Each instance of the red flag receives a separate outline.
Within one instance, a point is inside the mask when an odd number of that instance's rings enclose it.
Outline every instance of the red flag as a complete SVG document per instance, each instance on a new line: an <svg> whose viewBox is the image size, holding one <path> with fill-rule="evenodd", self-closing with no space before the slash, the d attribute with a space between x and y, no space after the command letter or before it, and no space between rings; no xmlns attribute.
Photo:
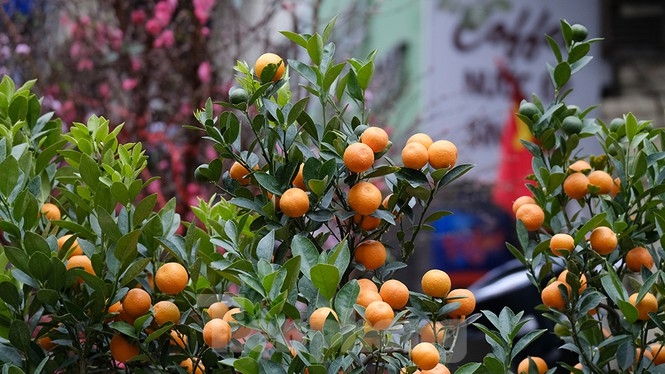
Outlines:
<svg viewBox="0 0 665 374"><path fill-rule="evenodd" d="M526 177L532 173L532 155L519 140L521 139L535 141L527 126L516 114L523 96L517 79L500 63L499 69L502 77L512 86L512 96L509 114L505 123L500 143L500 161L496 180L492 190L492 196L494 203L512 215L512 204L519 196L532 194L525 185L529 182Z"/></svg>

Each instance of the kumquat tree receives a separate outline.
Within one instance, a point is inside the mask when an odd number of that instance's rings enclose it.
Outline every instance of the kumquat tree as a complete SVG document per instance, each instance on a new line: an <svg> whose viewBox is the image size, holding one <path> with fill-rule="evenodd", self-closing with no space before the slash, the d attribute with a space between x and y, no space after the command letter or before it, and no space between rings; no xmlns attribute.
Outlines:
<svg viewBox="0 0 665 374"><path fill-rule="evenodd" d="M192 222L182 222L173 199L161 206L141 176L149 161L141 143L120 143L123 126L96 115L67 129L52 113L42 113L41 101L32 91L35 80L18 86L6 75L0 83L0 294L0 361L4 373L395 373L448 373L461 331L472 324L486 335L492 351L479 363L464 363L456 373L553 373L542 359L533 356L514 364L515 357L546 330L522 331L528 322L522 311L476 311L476 298L470 289L454 289L449 275L435 268L421 275L419 289L410 289L394 275L417 255L416 240L433 222L451 212L435 209L436 196L473 167L458 161L458 148L452 142L419 133L410 137L397 153L385 129L371 120L366 93L374 71L375 51L363 59L336 60L332 32L334 19L320 33L302 34L286 31L281 34L300 48L301 59L266 52L251 64L238 60L227 103L210 98L185 127L215 147L216 157L191 171L198 181L216 189L214 196L199 197ZM520 248L510 245L512 252L524 263L535 286L543 289L543 309L556 323L565 348L579 354L582 370L562 362L561 366L574 372L662 372L663 298L661 172L660 131L630 115L609 125L585 117L589 112L565 104L563 88L570 76L590 60L584 27L562 22L567 58L549 37L558 64L550 69L555 87L555 101L547 107L536 98L519 109L538 141L526 144L534 155L533 195L515 202ZM596 135L606 152L592 157L579 169L578 139ZM569 177L588 180L582 189Z"/></svg>
<svg viewBox="0 0 665 374"><path fill-rule="evenodd" d="M607 122L588 117L592 107L584 110L565 102L570 90L565 87L572 76L591 61L590 45L601 39L587 39L587 30L584 26L561 21L564 45L559 46L550 36L546 37L557 63L549 68L554 93L552 102L544 103L536 96L520 105L519 116L527 124L535 138L533 142L523 142L533 155L532 195L520 197L514 204L520 248L510 245L511 252L527 267L529 279L542 295L542 312L556 323L554 331L562 340L561 348L573 352L580 362L561 365L573 373L665 373L665 349L663 343L665 327L665 253L663 249L665 234L665 206L663 198L664 162L662 128L655 128L650 121L639 120L631 113ZM532 361L528 373L545 372L539 362Z"/></svg>

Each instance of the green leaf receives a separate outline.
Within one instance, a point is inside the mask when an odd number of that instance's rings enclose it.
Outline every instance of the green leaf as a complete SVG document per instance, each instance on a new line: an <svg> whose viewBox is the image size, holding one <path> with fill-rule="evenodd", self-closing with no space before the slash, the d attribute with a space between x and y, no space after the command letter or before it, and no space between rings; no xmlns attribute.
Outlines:
<svg viewBox="0 0 665 374"><path fill-rule="evenodd" d="M6 157L0 164L0 170L2 170L2 178L0 178L0 193L7 199L11 193L16 186L18 182L20 173L19 168L18 161L13 157Z"/></svg>
<svg viewBox="0 0 665 374"><path fill-rule="evenodd" d="M133 217L133 221L135 225L141 225L145 219L147 219L154 210L157 201L158 193L153 194L149 195L139 201L134 210Z"/></svg>
<svg viewBox="0 0 665 374"><path fill-rule="evenodd" d="M532 343L547 331L546 329L542 329L538 330L530 330L517 341L514 346L511 352L511 360L514 360L517 355L524 349Z"/></svg>
<svg viewBox="0 0 665 374"><path fill-rule="evenodd" d="M58 303L60 298L60 294L58 291L51 289L41 289L37 291L37 297L39 301L47 305L52 307L56 307Z"/></svg>
<svg viewBox="0 0 665 374"><path fill-rule="evenodd" d="M300 235L296 235L293 239L291 245L291 249L293 256L301 256L301 271L306 277L311 279L310 272L313 267L318 263L318 259L319 255L316 247L309 239L305 237Z"/></svg>
<svg viewBox="0 0 665 374"><path fill-rule="evenodd" d="M256 172L252 174L256 180L261 187L270 192L277 195L281 195L283 191L282 187L278 181L273 175L263 172Z"/></svg>
<svg viewBox="0 0 665 374"><path fill-rule="evenodd" d="M471 170L475 165L471 164L460 164L455 166L446 173L444 177L440 180L438 184L439 188L441 188L451 183L459 178Z"/></svg>
<svg viewBox="0 0 665 374"><path fill-rule="evenodd" d="M556 88L560 88L564 86L569 80L571 75L571 68L568 62L559 62L555 68L553 74L553 81Z"/></svg>
<svg viewBox="0 0 665 374"><path fill-rule="evenodd" d="M364 102L364 95L357 78L356 72L350 69L346 77L348 77L347 82L347 92L349 93L350 97L359 102Z"/></svg>
<svg viewBox="0 0 665 374"><path fill-rule="evenodd" d="M275 229L269 231L269 233L264 236L258 243L256 250L256 255L258 259L263 259L268 261L272 261L271 260L275 246Z"/></svg>
<svg viewBox="0 0 665 374"><path fill-rule="evenodd" d="M323 263L319 263L312 267L310 273L312 282L319 291L322 296L329 300L335 295L340 279L339 271L335 266Z"/></svg>
<svg viewBox="0 0 665 374"><path fill-rule="evenodd" d="M561 19L560 22L562 35L566 46L570 46L572 43L572 29L570 25L565 19Z"/></svg>
<svg viewBox="0 0 665 374"><path fill-rule="evenodd" d="M299 61L295 60L289 60L289 66L300 74L304 78L313 85L318 86L317 75L313 68Z"/></svg>
<svg viewBox="0 0 665 374"><path fill-rule="evenodd" d="M27 254L33 254L39 252L47 256L50 256L51 252L48 242L40 235L36 233L32 232L26 232L24 239L24 245Z"/></svg>
<svg viewBox="0 0 665 374"><path fill-rule="evenodd" d="M324 92L328 92L328 91L332 86L335 81L339 76L347 63L343 62L332 66L326 71L324 76L322 88Z"/></svg>
<svg viewBox="0 0 665 374"><path fill-rule="evenodd" d="M29 264L30 274L35 278L41 282L44 282L48 279L51 272L51 266L50 257L43 253L39 252L34 252L30 257Z"/></svg>
<svg viewBox="0 0 665 374"><path fill-rule="evenodd" d="M553 38L548 35L544 35L557 61L559 64L562 60L562 54L560 49L557 43Z"/></svg>
<svg viewBox="0 0 665 374"><path fill-rule="evenodd" d="M334 16L326 25L323 32L322 37L324 44L328 40L334 28L337 18L337 16Z"/></svg>
<svg viewBox="0 0 665 374"><path fill-rule="evenodd" d="M360 288L355 280L347 283L337 292L334 302L334 308L338 314L342 325L346 324L354 313L354 308L360 289Z"/></svg>
<svg viewBox="0 0 665 374"><path fill-rule="evenodd" d="M127 269L122 276L120 282L120 287L124 287L136 279L143 271L148 265L151 261L151 258L142 258L133 262Z"/></svg>
<svg viewBox="0 0 665 374"><path fill-rule="evenodd" d="M295 32L288 31L284 30L286 31L280 31L280 33L296 44L304 48L307 48L308 40L303 35L295 33Z"/></svg>
<svg viewBox="0 0 665 374"><path fill-rule="evenodd" d="M130 262L134 260L138 254L138 240L141 234L141 230L137 229L119 238L116 244L114 249L114 253L115 257L119 260L122 265L123 269L128 266Z"/></svg>
<svg viewBox="0 0 665 374"><path fill-rule="evenodd" d="M81 177L85 184L89 186L91 190L95 190L100 182L101 173L99 164L87 154L83 153L80 160L79 170Z"/></svg>
<svg viewBox="0 0 665 374"><path fill-rule="evenodd" d="M568 63L572 64L573 63L580 60L583 57L589 52L590 48L590 44L587 42L582 42L584 43L579 43L574 46L570 52L568 56Z"/></svg>
<svg viewBox="0 0 665 374"><path fill-rule="evenodd" d="M26 322L20 319L14 319L11 323L9 331L9 341L14 347L23 352L28 353L31 339L31 334L28 326Z"/></svg>
<svg viewBox="0 0 665 374"><path fill-rule="evenodd" d="M310 37L307 43L307 47L306 48L309 55L313 62L317 65L321 65L321 59L323 52L323 41L321 36L316 32L312 37Z"/></svg>
<svg viewBox="0 0 665 374"><path fill-rule="evenodd" d="M122 183L117 181L112 183L110 190L112 197L116 200L122 205L128 205L130 201L129 192L126 186Z"/></svg>
<svg viewBox="0 0 665 374"><path fill-rule="evenodd" d="M18 290L15 285L11 282L7 281L0 282L0 298L7 304L11 306L16 310L20 309L21 301L20 296Z"/></svg>
<svg viewBox="0 0 665 374"><path fill-rule="evenodd" d="M295 122L300 116L302 112L306 109L307 106L309 101L309 97L306 97L296 102L291 108L288 113L287 120L287 124L291 124Z"/></svg>
<svg viewBox="0 0 665 374"><path fill-rule="evenodd" d="M249 357L242 357L234 361L233 366L239 373L246 374L259 374L259 367L258 363L255 358Z"/></svg>
<svg viewBox="0 0 665 374"><path fill-rule="evenodd" d="M373 61L369 61L358 70L357 75L358 84L363 91L367 90L371 81L372 77L374 73L374 65Z"/></svg>
<svg viewBox="0 0 665 374"><path fill-rule="evenodd" d="M473 374L477 372L481 367L482 365L479 363L475 363L471 362L473 363L468 363L463 365L456 370L454 374Z"/></svg>

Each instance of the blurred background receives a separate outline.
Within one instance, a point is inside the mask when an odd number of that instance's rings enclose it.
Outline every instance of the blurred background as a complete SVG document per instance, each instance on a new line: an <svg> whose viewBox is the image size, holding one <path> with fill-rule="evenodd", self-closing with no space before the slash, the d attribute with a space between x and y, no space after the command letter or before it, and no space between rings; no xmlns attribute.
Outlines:
<svg viewBox="0 0 665 374"><path fill-rule="evenodd" d="M399 274L414 289L413 279L432 266L449 271L455 287L490 285L511 270L495 270L512 259L504 243L513 241L514 223L510 203L525 192L523 179L531 160L517 140L527 137L513 115L520 100L535 93L545 101L552 95L545 64L554 60L543 34L559 39L559 19L586 25L590 37L605 38L591 49L594 60L572 80L574 92L566 101L583 108L601 104L590 114L607 122L630 111L640 119L653 119L656 126L663 126L665 98L665 3L661 0L569 0L547 1L517 0L158 0L0 0L0 73L9 75L18 83L37 78L36 88L46 110L55 111L67 128L73 122L83 122L93 113L125 124L124 141L142 141L150 158L145 177L160 176L150 192L159 193L161 204L176 196L183 220L193 219L189 206L196 203L196 197L212 193L193 180L194 167L216 156L199 134L182 127L195 121L191 113L209 98L224 101L233 82L233 67L238 59L251 63L266 50L288 58L306 58L278 31L317 32L334 16L339 17L332 37L339 58L364 57L377 48L376 69L368 99L372 112L371 124L386 128L392 136L394 150L401 149L409 133L426 132L436 139L449 139L458 145L461 163L476 163L476 168L448 190L435 207L455 212L434 223L435 230L425 236L408 274ZM520 286L508 284L506 289L516 294ZM588 147L581 156L599 151ZM491 295L483 299L490 308ZM294 90L299 81L292 75Z"/></svg>

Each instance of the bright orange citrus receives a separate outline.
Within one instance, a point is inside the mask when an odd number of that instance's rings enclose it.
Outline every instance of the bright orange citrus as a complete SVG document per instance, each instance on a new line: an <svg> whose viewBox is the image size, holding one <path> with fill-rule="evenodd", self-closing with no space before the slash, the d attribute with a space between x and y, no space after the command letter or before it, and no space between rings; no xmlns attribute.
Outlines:
<svg viewBox="0 0 665 374"><path fill-rule="evenodd" d="M43 214L49 221L60 220L61 218L61 213L59 209L55 204L49 203L44 203L41 208L41 214Z"/></svg>
<svg viewBox="0 0 665 374"><path fill-rule="evenodd" d="M433 168L437 169L446 168L450 168L454 166L457 160L457 147L451 142L447 140L438 140L430 145L428 149L429 159L429 163Z"/></svg>
<svg viewBox="0 0 665 374"><path fill-rule="evenodd" d="M433 368L434 369L426 370L417 370L413 373L415 374L450 374L450 370L444 365L440 363Z"/></svg>
<svg viewBox="0 0 665 374"><path fill-rule="evenodd" d="M263 53L256 61L254 67L254 71L256 75L260 78L264 68L270 64L274 64L278 66L275 74L271 79L274 83L281 79L284 73L285 69L285 64L281 57L273 53Z"/></svg>
<svg viewBox="0 0 665 374"><path fill-rule="evenodd" d="M467 316L471 314L475 309L476 305L476 301L475 296L471 290L465 289L452 289L446 297L447 303L458 302L461 304L459 308L449 313L449 317L456 318Z"/></svg>
<svg viewBox="0 0 665 374"><path fill-rule="evenodd" d="M148 312L152 304L150 295L144 290L140 288L133 288L128 291L123 300L122 304L123 308L123 312L134 318L144 315Z"/></svg>
<svg viewBox="0 0 665 374"><path fill-rule="evenodd" d="M517 198L513 203L512 207L513 213L516 213L519 208L520 207L525 204L536 204L536 202L534 198L530 196L526 195Z"/></svg>
<svg viewBox="0 0 665 374"><path fill-rule="evenodd" d="M408 144L412 142L416 142L421 144L428 148L433 142L432 138L428 135L424 133L417 133L408 138L406 144Z"/></svg>
<svg viewBox="0 0 665 374"><path fill-rule="evenodd" d="M374 240L367 240L362 242L355 248L354 255L355 261L363 265L368 270L374 270L385 264L387 256L386 248L381 242Z"/></svg>
<svg viewBox="0 0 665 374"><path fill-rule="evenodd" d="M534 363L539 374L543 374L548 371L548 367L546 363L542 358L534 356L529 356L521 361L518 366L517 374L529 374L529 370Z"/></svg>
<svg viewBox="0 0 665 374"><path fill-rule="evenodd" d="M249 177L250 171L241 164L236 161L232 165L229 171L229 176L233 179L237 181L242 185L246 185L250 184L251 180Z"/></svg>
<svg viewBox="0 0 665 374"><path fill-rule="evenodd" d="M398 280L394 279L390 279L383 283L380 289L379 293L382 299L391 306L394 310L400 310L405 307L409 300L409 289L405 284Z"/></svg>
<svg viewBox="0 0 665 374"><path fill-rule="evenodd" d="M121 363L125 363L136 356L140 353L140 347L137 345L131 342L123 335L117 332L111 339L110 344L110 352L114 360L115 360Z"/></svg>
<svg viewBox="0 0 665 374"><path fill-rule="evenodd" d="M557 256L565 256L571 253L575 246L574 238L570 235L565 233L558 233L553 235L550 241L549 247L552 253Z"/></svg>
<svg viewBox="0 0 665 374"><path fill-rule="evenodd" d="M578 278L578 280L580 284L580 286L578 290L578 294L580 294L585 291L588 285L586 276L582 273ZM567 284L570 289L570 286L567 281L569 271L565 270L561 272L557 278L557 280Z"/></svg>
<svg viewBox="0 0 665 374"><path fill-rule="evenodd" d="M84 253L78 242L78 239L74 239L72 243L68 246L64 245L74 236L70 234L67 234L57 239L57 243L59 252L64 250L66 251L70 251L69 256L70 257L77 255L83 255Z"/></svg>
<svg viewBox="0 0 665 374"><path fill-rule="evenodd" d="M293 218L303 217L309 209L309 198L306 192L297 187L292 187L285 191L280 198L279 202L279 206L282 212L287 216Z"/></svg>
<svg viewBox="0 0 665 374"><path fill-rule="evenodd" d="M634 272L640 272L642 267L644 267L647 269L651 269L654 265L654 260L652 256L648 250L644 247L639 246L630 250L626 255L625 259L626 265L628 269Z"/></svg>
<svg viewBox="0 0 665 374"><path fill-rule="evenodd" d="M370 325L375 329L380 330L384 330L389 327L393 320L395 315L392 307L387 302L383 301L373 301L366 307L365 314L365 318Z"/></svg>
<svg viewBox="0 0 665 374"><path fill-rule="evenodd" d="M655 296L651 293L647 292L638 304L637 301L638 293L634 293L629 296L629 303L635 306L638 311L638 319L644 321L648 320L650 319L648 315L649 312L656 313L658 310L658 302Z"/></svg>
<svg viewBox="0 0 665 374"><path fill-rule="evenodd" d="M401 153L403 164L406 168L421 170L428 162L429 158L429 153L427 148L423 144L416 142L413 142L406 144Z"/></svg>
<svg viewBox="0 0 665 374"><path fill-rule="evenodd" d="M377 292L379 291L377 285L370 279L364 278L360 278L362 279L357 279L357 281L360 287L361 291L364 290L371 290Z"/></svg>
<svg viewBox="0 0 665 374"><path fill-rule="evenodd" d="M361 134L360 139L361 142L368 145L372 149L374 153L378 153L384 151L387 146L389 142L389 137L385 130L379 127L375 126L370 126Z"/></svg>
<svg viewBox="0 0 665 374"><path fill-rule="evenodd" d="M433 328L432 321L427 321L421 328L419 333L421 342L439 343L440 345L445 337L445 330L444 326L441 322L437 321ZM436 342L435 337L434 329L436 327Z"/></svg>
<svg viewBox="0 0 665 374"><path fill-rule="evenodd" d="M541 293L541 300L543 304L549 307L559 310L563 310L566 305L566 301L563 297L559 289L559 285L564 285L568 290L568 297L570 297L570 286L566 283L556 280L544 288Z"/></svg>
<svg viewBox="0 0 665 374"><path fill-rule="evenodd" d="M187 373L192 374L201 374L205 373L205 367L202 362L198 361L196 365L196 371L194 368L194 363L191 358L187 358L181 362L179 366L185 369Z"/></svg>
<svg viewBox="0 0 665 374"><path fill-rule="evenodd" d="M337 313L332 309L328 307L321 307L312 312L309 318L310 329L318 331L323 331L324 326L327 319L329 315L333 316L335 320L339 320L338 319Z"/></svg>
<svg viewBox="0 0 665 374"><path fill-rule="evenodd" d="M611 192L614 181L612 177L606 172L602 170L593 170L588 176L589 184L593 186L597 186L599 188L596 194L607 194Z"/></svg>
<svg viewBox="0 0 665 374"><path fill-rule="evenodd" d="M515 214L517 219L522 221L528 231L534 231L539 229L543 224L545 220L545 214L543 210L539 205L535 204L524 204L518 208Z"/></svg>
<svg viewBox="0 0 665 374"><path fill-rule="evenodd" d="M382 297L381 296L378 292L370 290L365 290L361 289L358 295L356 302L356 304L360 305L366 308L369 304L375 301L383 301Z"/></svg>
<svg viewBox="0 0 665 374"><path fill-rule="evenodd" d="M222 319L229 323L230 326L235 329L232 334L235 339L241 339L247 336L251 331L251 329L247 327L242 325L235 319L234 315L242 312L240 308L231 308L223 317Z"/></svg>
<svg viewBox="0 0 665 374"><path fill-rule="evenodd" d="M381 219L373 216L366 216L358 214L354 214L353 219L354 223L359 226L362 230L367 231L371 231L376 229L381 223Z"/></svg>
<svg viewBox="0 0 665 374"><path fill-rule="evenodd" d="M361 181L356 184L349 189L347 197L349 205L356 213L367 216L375 212L381 205L383 198L379 189L373 184L369 182Z"/></svg>
<svg viewBox="0 0 665 374"><path fill-rule="evenodd" d="M167 322L171 322L175 324L179 323L180 319L180 311L176 304L171 301L166 300L162 300L153 305L154 315L154 319L158 326L160 326Z"/></svg>
<svg viewBox="0 0 665 374"><path fill-rule="evenodd" d="M69 258L67 262L66 268L67 270L72 269L77 267L81 267L88 273L93 275L97 275L96 274L92 266L91 259L84 255L76 255Z"/></svg>
<svg viewBox="0 0 665 374"><path fill-rule="evenodd" d="M437 269L431 269L424 274L421 279L421 286L424 293L429 296L433 297L442 298L447 296L450 291L451 287L451 281L449 275L445 272L441 270Z"/></svg>
<svg viewBox="0 0 665 374"><path fill-rule="evenodd" d="M292 182L294 186L303 190L306 190L306 186L304 182L303 175L304 162L303 164L300 164L298 172L294 178Z"/></svg>
<svg viewBox="0 0 665 374"><path fill-rule="evenodd" d="M421 342L412 348L411 353L411 358L413 362L419 369L424 370L430 370L434 368L439 364L440 360L440 355L438 349L431 343L425 342Z"/></svg>
<svg viewBox="0 0 665 374"><path fill-rule="evenodd" d="M182 349L184 349L187 344L188 338L186 337L188 336L181 333L177 330L173 328L170 332L170 344L173 345L180 347Z"/></svg>
<svg viewBox="0 0 665 374"><path fill-rule="evenodd" d="M346 167L352 172L359 173L369 170L374 163L374 153L371 147L366 144L360 142L356 142L349 145L345 150L343 156L343 161Z"/></svg>
<svg viewBox="0 0 665 374"><path fill-rule="evenodd" d="M614 197L620 192L621 181L619 177L616 177L614 180L613 184L611 185L610 194L613 198Z"/></svg>
<svg viewBox="0 0 665 374"><path fill-rule="evenodd" d="M189 278L187 271L184 266L176 262L169 262L160 266L155 275L155 283L159 290L166 294L174 295L180 293L186 288Z"/></svg>
<svg viewBox="0 0 665 374"><path fill-rule="evenodd" d="M563 188L564 192L569 198L577 200L584 198L588 192L589 178L584 174L579 172L575 172L567 176L563 183Z"/></svg>
<svg viewBox="0 0 665 374"><path fill-rule="evenodd" d="M585 172L591 170L591 166L587 161L583 160L577 160L570 165L568 169L573 172Z"/></svg>
<svg viewBox="0 0 665 374"><path fill-rule="evenodd" d="M662 343L654 343L650 345L649 344L649 349L653 357L653 361L654 365L658 365L665 364L665 345Z"/></svg>
<svg viewBox="0 0 665 374"><path fill-rule="evenodd" d="M613 230L609 228L604 226L600 226L592 230L589 239L590 244L592 249L598 253L602 255L607 255L613 252L617 246L618 240L616 235Z"/></svg>
<svg viewBox="0 0 665 374"><path fill-rule="evenodd" d="M229 308L227 304L221 301L220 301L212 303L209 307L208 306L207 312L211 319L219 318L223 318L225 314L229 311Z"/></svg>
<svg viewBox="0 0 665 374"><path fill-rule="evenodd" d="M204 342L210 347L214 349L220 349L226 347L232 339L232 332L231 327L227 321L218 318L216 319L212 319L205 324L203 330L203 334Z"/></svg>

